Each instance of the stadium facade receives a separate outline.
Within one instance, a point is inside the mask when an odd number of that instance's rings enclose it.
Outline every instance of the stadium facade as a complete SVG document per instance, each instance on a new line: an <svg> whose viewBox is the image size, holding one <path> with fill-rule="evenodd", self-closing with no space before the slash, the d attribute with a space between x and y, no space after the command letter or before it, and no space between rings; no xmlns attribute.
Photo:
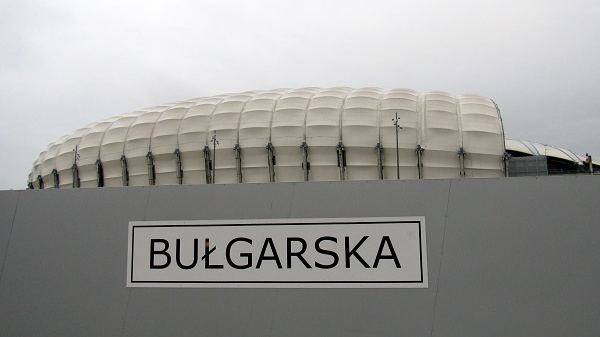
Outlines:
<svg viewBox="0 0 600 337"><path fill-rule="evenodd" d="M423 94L403 89L385 91L377 88L341 88L312 88L257 91L195 99L158 106L118 116L87 126L61 138L40 155L29 177L30 185L36 187L72 187L75 169L80 187L162 185L249 182L281 182L396 179L398 165L401 179L480 177L499 177L504 175L504 137L499 111L493 101L477 95L454 96L440 91ZM398 141L399 164L396 162L396 115L399 124Z"/></svg>
<svg viewBox="0 0 600 337"><path fill-rule="evenodd" d="M384 90L377 88L316 88L284 89L228 94L171 103L117 116L86 126L60 138L41 153L29 176L28 188L129 186L222 183L363 180L410 179L484 178L501 177L508 174L507 160L512 157L544 155L558 160L561 165L549 168L552 173L582 172L584 158L569 151L534 143L505 140L500 111L494 101L477 95L453 95L443 92L420 93L406 89Z"/></svg>

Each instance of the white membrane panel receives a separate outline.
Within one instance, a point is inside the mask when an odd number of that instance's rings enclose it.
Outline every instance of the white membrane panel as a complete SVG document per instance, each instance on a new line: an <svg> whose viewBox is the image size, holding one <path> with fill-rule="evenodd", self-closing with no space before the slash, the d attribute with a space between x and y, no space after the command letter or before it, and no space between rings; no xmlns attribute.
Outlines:
<svg viewBox="0 0 600 337"><path fill-rule="evenodd" d="M505 151L502 122L494 101L477 95L456 96L445 92L419 93L411 89L352 88L344 87L322 88L308 87L296 89L278 89L218 95L166 104L116 116L84 127L60 138L39 155L28 178L35 188L39 188L37 177L42 175L44 188L53 188L53 169L59 173L61 189L72 187L72 166L76 160L81 187L98 187L97 160L103 165L104 186L130 186L220 183L248 183L316 181L396 179L398 170L402 179L430 179L461 178L461 164L466 177L504 177L502 156ZM583 158L565 149L557 149L534 143L515 144L532 153L539 151L569 160L577 160ZM394 122L397 115L399 125L397 137ZM420 168L417 150L422 148ZM150 151L153 159L150 163L147 157ZM462 147L465 156L457 155ZM77 160L73 151L77 145ZM178 149L180 164L176 161Z"/></svg>

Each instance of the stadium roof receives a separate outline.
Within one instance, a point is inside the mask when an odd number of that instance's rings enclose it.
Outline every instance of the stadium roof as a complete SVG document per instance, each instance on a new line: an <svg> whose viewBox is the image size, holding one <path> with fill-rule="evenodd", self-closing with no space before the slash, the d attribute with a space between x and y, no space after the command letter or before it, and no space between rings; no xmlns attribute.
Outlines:
<svg viewBox="0 0 600 337"><path fill-rule="evenodd" d="M282 89L228 94L170 103L117 116L86 126L60 138L39 155L29 176L30 185L35 188L224 183L249 182L396 179L398 167L401 179L478 177L502 177L505 173L503 162L505 152L504 133L499 111L494 101L478 95L453 95L443 92L419 93L409 89L351 88L350 87ZM519 151L540 152L539 144L508 140L507 145ZM545 152L576 160L582 158L564 149L546 148ZM396 162L396 115L398 119L398 166Z"/></svg>

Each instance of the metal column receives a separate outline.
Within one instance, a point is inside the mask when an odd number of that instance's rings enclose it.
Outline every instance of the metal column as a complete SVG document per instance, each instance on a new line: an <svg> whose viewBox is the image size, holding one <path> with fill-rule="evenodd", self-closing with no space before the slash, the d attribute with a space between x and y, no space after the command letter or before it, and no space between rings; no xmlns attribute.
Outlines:
<svg viewBox="0 0 600 337"><path fill-rule="evenodd" d="M183 175L181 158L181 154L179 149L177 148L174 152L174 153L176 157L176 175L178 184L181 185L183 181Z"/></svg>
<svg viewBox="0 0 600 337"><path fill-rule="evenodd" d="M337 157L337 162L339 170L339 178L341 181L346 180L346 155L345 148L342 142L340 141L336 147Z"/></svg>
<svg viewBox="0 0 600 337"><path fill-rule="evenodd" d="M96 167L97 179L97 187L102 187L104 186L104 182L103 167L100 159L97 159L95 163Z"/></svg>
<svg viewBox="0 0 600 337"><path fill-rule="evenodd" d="M424 150L424 148L420 146L422 145L417 145L415 149L415 150L417 157L417 165L418 175L418 179L423 179L422 166L422 153Z"/></svg>
<svg viewBox="0 0 600 337"><path fill-rule="evenodd" d="M269 142L266 147L268 153L267 154L268 165L269 171L269 181L271 182L275 182L275 173L274 169L275 161L274 150L273 146L271 142Z"/></svg>
<svg viewBox="0 0 600 337"><path fill-rule="evenodd" d="M155 172L155 167L153 163L153 156L151 151L149 151L146 156L147 160L148 172L148 181L150 186L155 185L155 177L156 179Z"/></svg>
<svg viewBox="0 0 600 337"><path fill-rule="evenodd" d="M236 163L237 175L237 179L238 183L242 183L242 176L241 157L241 149L239 145L240 144L236 144L233 149L235 153Z"/></svg>
<svg viewBox="0 0 600 337"><path fill-rule="evenodd" d="M303 160L302 167L304 171L304 181L309 181L310 162L308 160L308 146L306 142L304 140L300 146L301 150L302 148L303 156Z"/></svg>
<svg viewBox="0 0 600 337"><path fill-rule="evenodd" d="M509 177L509 161L511 157L511 154L507 152L504 152L502 156L503 165L505 176L505 177Z"/></svg>
<svg viewBox="0 0 600 337"><path fill-rule="evenodd" d="M212 176L212 162L211 160L209 146L205 146L203 150L204 155L205 167L206 180L206 184L210 184L213 183Z"/></svg>
<svg viewBox="0 0 600 337"><path fill-rule="evenodd" d="M384 179L383 168L383 159L382 155L383 151L383 148L380 142L378 142L375 147L375 149L377 153L377 157L378 175L380 180L382 180Z"/></svg>
<svg viewBox="0 0 600 337"><path fill-rule="evenodd" d="M59 175L57 170L55 169L53 169L52 172L53 178L54 188L59 188L60 183L59 180Z"/></svg>
<svg viewBox="0 0 600 337"><path fill-rule="evenodd" d="M79 188L80 186L80 182L78 168L75 162L71 167L72 171L73 180L72 184L72 188Z"/></svg>
<svg viewBox="0 0 600 337"><path fill-rule="evenodd" d="M122 185L125 186L129 186L129 176L127 162L125 155L122 155L120 159L121 163L122 175Z"/></svg>
<svg viewBox="0 0 600 337"><path fill-rule="evenodd" d="M458 151L457 153L459 158L460 166L460 177L463 178L466 176L465 171L464 159L466 152L465 152L463 147L461 147Z"/></svg>

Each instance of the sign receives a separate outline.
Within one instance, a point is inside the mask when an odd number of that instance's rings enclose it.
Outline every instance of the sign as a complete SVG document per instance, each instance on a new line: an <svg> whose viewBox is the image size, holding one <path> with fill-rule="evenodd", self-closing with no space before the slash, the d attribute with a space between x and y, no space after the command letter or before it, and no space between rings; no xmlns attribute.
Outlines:
<svg viewBox="0 0 600 337"><path fill-rule="evenodd" d="M285 288L428 288L425 221L424 217L399 218L284 219L268 220L163 221L159 222L135 221L129 224L127 287L168 287Z"/></svg>

